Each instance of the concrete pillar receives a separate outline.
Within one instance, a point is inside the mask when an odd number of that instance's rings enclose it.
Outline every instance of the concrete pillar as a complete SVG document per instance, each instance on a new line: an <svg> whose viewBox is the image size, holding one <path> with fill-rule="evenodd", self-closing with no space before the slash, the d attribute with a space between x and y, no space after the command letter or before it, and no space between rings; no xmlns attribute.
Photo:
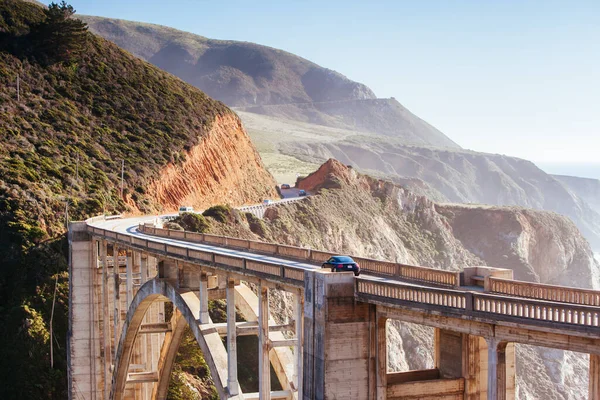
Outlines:
<svg viewBox="0 0 600 400"><path fill-rule="evenodd" d="M600 355L594 354L590 354L589 380L589 400L600 400Z"/></svg>
<svg viewBox="0 0 600 400"><path fill-rule="evenodd" d="M487 400L506 400L506 342L501 342L495 338L486 338L488 346L488 389Z"/></svg>
<svg viewBox="0 0 600 400"><path fill-rule="evenodd" d="M130 305L133 298L133 265L132 267L133 260L133 256L132 251L127 250L126 255L126 305L128 310Z"/></svg>
<svg viewBox="0 0 600 400"><path fill-rule="evenodd" d="M108 283L108 272L107 249L107 244L106 240L102 240L100 250L102 262L102 302L103 324L103 342L104 364L104 398L107 399L110 393L111 375L112 354L110 334L110 317Z"/></svg>
<svg viewBox="0 0 600 400"><path fill-rule="evenodd" d="M201 271L200 274L199 297L200 305L200 311L199 320L201 324L205 324L209 323L208 302L208 278L207 274Z"/></svg>
<svg viewBox="0 0 600 400"><path fill-rule="evenodd" d="M141 256L140 263L140 267L141 285L145 284L148 279L148 258L147 254L142 253Z"/></svg>
<svg viewBox="0 0 600 400"><path fill-rule="evenodd" d="M387 397L387 338L386 323L387 319L383 317L377 317L376 334L376 400L385 400Z"/></svg>
<svg viewBox="0 0 600 400"><path fill-rule="evenodd" d="M96 356L96 349L101 347L99 337L96 332L99 326L98 322L94 314L94 309L98 300L94 295L93 280L97 271L94 259L93 241L87 231L87 225L83 222L69 223L69 231L68 235L69 247L69 334L67 341L69 355L68 359L68 384L69 398L81 397L88 399L101 399L105 387L96 379L103 367Z"/></svg>
<svg viewBox="0 0 600 400"><path fill-rule="evenodd" d="M227 313L227 336L228 376L227 385L230 396L238 395L238 389L237 358L237 343L236 320L235 295L235 280L228 278L227 281L226 295Z"/></svg>
<svg viewBox="0 0 600 400"><path fill-rule="evenodd" d="M303 318L304 305L302 293L299 289L298 292L294 294L294 300L295 307L294 311L295 315L295 331L297 343L294 352L294 365L293 384L297 392L297 399L302 399L303 366Z"/></svg>
<svg viewBox="0 0 600 400"><path fill-rule="evenodd" d="M270 400L271 389L270 374L269 345L269 303L268 305L269 297L268 288L262 285L262 282L259 286L259 297L258 333L259 331L258 340L259 346L258 350L259 370L259 400Z"/></svg>
<svg viewBox="0 0 600 400"><path fill-rule="evenodd" d="M114 244L113 247L113 280L114 286L113 295L114 317L113 316L114 327L113 325L114 338L113 359L115 358L120 336L120 317L121 319L120 310L120 280L118 258L118 245Z"/></svg>
<svg viewBox="0 0 600 400"><path fill-rule="evenodd" d="M440 371L440 378L458 378L463 376L463 365L466 361L463 356L463 346L465 345L463 335L460 333L449 330L439 328L435 328L434 348L435 350L435 367Z"/></svg>
<svg viewBox="0 0 600 400"><path fill-rule="evenodd" d="M305 273L305 297L304 346L303 399L339 399L370 400L374 398L376 393L376 311L374 305L355 301L355 277L350 273L337 273L333 274L328 271L316 270Z"/></svg>

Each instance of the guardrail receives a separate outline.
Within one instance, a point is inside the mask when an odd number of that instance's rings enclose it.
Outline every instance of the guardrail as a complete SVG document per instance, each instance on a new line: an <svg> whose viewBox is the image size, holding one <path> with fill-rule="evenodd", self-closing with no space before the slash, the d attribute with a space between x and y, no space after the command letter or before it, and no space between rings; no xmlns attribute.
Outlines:
<svg viewBox="0 0 600 400"><path fill-rule="evenodd" d="M584 326L592 328L600 328L600 308L592 306L519 298L490 294L420 286L413 286L399 282L379 282L356 279L356 295L359 300L367 302L374 301L384 304L392 304L396 303L402 305L418 304L420 308L430 308L446 312L453 312L459 315L470 315L476 317L486 317L496 320L508 320L512 322L521 320L536 321L540 323L556 323L565 326Z"/></svg>
<svg viewBox="0 0 600 400"><path fill-rule="evenodd" d="M600 306L600 291L536 283L512 280L492 277L488 277L486 281L486 291L494 293L503 294L514 296L552 301L593 306Z"/></svg>
<svg viewBox="0 0 600 400"><path fill-rule="evenodd" d="M274 255L299 261L317 264L321 264L336 253L305 248L236 238L160 228L150 225L141 225L137 228L142 233L162 237L167 237L199 243L206 243L226 247L231 247L270 255ZM388 276L407 280L449 287L458 287L460 283L460 273L456 272L439 270L432 268L408 265L358 257L352 257L361 265L361 271L376 275Z"/></svg>
<svg viewBox="0 0 600 400"><path fill-rule="evenodd" d="M88 230L91 234L111 240L118 244L124 244L143 251L163 255L193 263L216 267L245 275L255 276L261 278L275 278L280 282L288 283L295 286L304 287L304 269L267 262L252 260L240 257L225 255L210 251L191 249L185 246L156 242L151 240L138 238L131 235L123 234L88 225Z"/></svg>

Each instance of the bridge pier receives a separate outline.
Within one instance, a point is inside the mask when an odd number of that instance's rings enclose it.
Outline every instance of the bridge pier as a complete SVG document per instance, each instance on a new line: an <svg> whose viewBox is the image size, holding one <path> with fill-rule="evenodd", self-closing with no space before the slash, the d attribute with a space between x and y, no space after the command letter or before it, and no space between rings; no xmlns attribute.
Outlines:
<svg viewBox="0 0 600 400"><path fill-rule="evenodd" d="M200 324L209 324L208 301L209 296L208 289L208 277L206 273L200 270L199 295L200 309L199 320Z"/></svg>
<svg viewBox="0 0 600 400"><path fill-rule="evenodd" d="M507 343L495 338L485 338L488 346L488 377L487 400L506 400L506 390L507 386L506 373L506 349Z"/></svg>
<svg viewBox="0 0 600 400"><path fill-rule="evenodd" d="M263 285L262 280L258 287L259 312L258 317L258 352L259 366L258 370L259 376L259 400L270 400L271 396L270 365L269 352L270 348L269 337L269 291L268 287Z"/></svg>
<svg viewBox="0 0 600 400"><path fill-rule="evenodd" d="M376 400L383 400L387 399L387 350L387 331L386 326L387 322L387 318L377 315L376 334L376 395Z"/></svg>
<svg viewBox="0 0 600 400"><path fill-rule="evenodd" d="M235 295L235 280L228 277L227 280L226 294L227 316L227 356L228 374L227 385L230 396L234 396L239 394L239 389L237 367L237 337L236 318Z"/></svg>
<svg viewBox="0 0 600 400"><path fill-rule="evenodd" d="M295 325L296 345L294 351L294 365L293 384L297 392L297 398L298 400L302 399L303 364L303 323L304 303L302 294L299 289L294 295L294 301L295 307L294 311L295 317Z"/></svg>
<svg viewBox="0 0 600 400"><path fill-rule="evenodd" d="M589 379L589 400L600 400L600 355L596 354L590 354Z"/></svg>

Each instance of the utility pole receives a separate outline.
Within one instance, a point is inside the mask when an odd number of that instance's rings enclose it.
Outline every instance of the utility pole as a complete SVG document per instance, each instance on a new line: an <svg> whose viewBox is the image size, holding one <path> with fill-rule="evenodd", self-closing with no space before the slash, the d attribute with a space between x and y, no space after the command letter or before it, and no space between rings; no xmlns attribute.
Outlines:
<svg viewBox="0 0 600 400"><path fill-rule="evenodd" d="M53 299L51 312L50 323L49 321L50 329L50 358L51 368L53 368L53 318L55 306L55 302L57 290L58 280L58 273L56 273L55 285Z"/></svg>
<svg viewBox="0 0 600 400"><path fill-rule="evenodd" d="M121 198L123 198L124 180L124 158L122 161L121 179Z"/></svg>

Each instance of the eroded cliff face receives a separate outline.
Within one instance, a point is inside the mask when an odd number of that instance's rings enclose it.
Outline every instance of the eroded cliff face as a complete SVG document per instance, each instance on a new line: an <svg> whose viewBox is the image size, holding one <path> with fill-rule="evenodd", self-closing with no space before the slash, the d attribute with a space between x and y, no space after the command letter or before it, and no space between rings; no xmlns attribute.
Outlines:
<svg viewBox="0 0 600 400"><path fill-rule="evenodd" d="M561 285L598 289L600 285L598 265L594 259L589 245L580 232L569 219L559 214L515 207L509 208L444 204L436 206L436 210L445 216L455 236L466 249L482 258L488 265L513 269L515 279Z"/></svg>
<svg viewBox="0 0 600 400"><path fill-rule="evenodd" d="M200 209L219 203L225 203L236 205L260 203L264 198L277 198L276 183L272 177L265 169L259 156L251 142L239 119L234 114L218 115L211 128L205 136L201 138L200 143L189 150L185 155L185 160L177 165L170 164L161 170L159 176L150 186L148 193L167 211L175 211L182 205L188 205Z"/></svg>
<svg viewBox="0 0 600 400"><path fill-rule="evenodd" d="M314 174L298 182L299 188L320 192L300 202L287 204L267 210L257 239L329 250L337 252L459 271L466 265L484 265L513 268L517 278L547 283L575 285L585 287L596 286L598 266L589 245L570 220L555 213L529 210L518 207L508 208L438 204L397 185L362 175L334 160L329 160ZM583 355L529 346L517 346L518 399L584 399L587 394L587 357ZM393 371L433 368L433 329L422 326L391 321L388 325L388 370ZM285 321L291 308L284 295L273 299L272 305L281 322ZM242 221L238 226L238 233L247 237L249 230Z"/></svg>

